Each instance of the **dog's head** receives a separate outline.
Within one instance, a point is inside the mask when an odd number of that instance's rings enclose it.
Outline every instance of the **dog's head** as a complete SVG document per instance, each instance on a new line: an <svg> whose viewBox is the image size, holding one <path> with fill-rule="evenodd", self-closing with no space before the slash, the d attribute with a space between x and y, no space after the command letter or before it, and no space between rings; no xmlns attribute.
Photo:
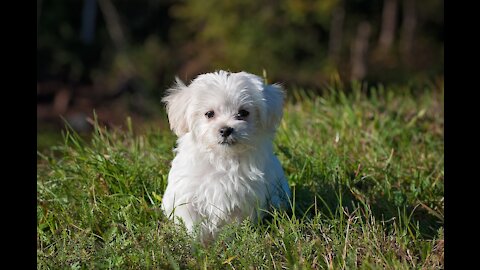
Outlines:
<svg viewBox="0 0 480 270"><path fill-rule="evenodd" d="M167 95L162 99L166 104L170 127L179 138L190 132L196 142L211 150L220 149L245 149L249 147L255 147L261 137L273 136L282 117L283 91L279 85L266 85L261 78L255 75L244 72L233 73L222 71L218 72L203 74L194 79L188 86L177 78L176 84L168 90Z"/></svg>

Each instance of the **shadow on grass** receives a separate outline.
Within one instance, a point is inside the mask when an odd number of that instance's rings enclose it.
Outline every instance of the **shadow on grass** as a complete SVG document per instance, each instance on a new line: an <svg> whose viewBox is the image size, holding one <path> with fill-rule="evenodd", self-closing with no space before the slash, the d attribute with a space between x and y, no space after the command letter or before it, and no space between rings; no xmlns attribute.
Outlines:
<svg viewBox="0 0 480 270"><path fill-rule="evenodd" d="M337 213L342 212L342 207L350 213L354 211L358 206L366 204L370 207L372 215L379 221L395 220L396 221L410 217L409 225L414 226L418 225L418 230L422 237L426 239L433 239L437 234L438 229L444 225L441 219L425 209L413 204L406 203L398 204L394 198L389 198L385 195L378 195L373 198L369 198L368 202L363 198L353 192L348 185L336 183L327 183L319 180L315 187L309 186L305 184L296 184L293 188L295 213L298 218L304 216L308 218L312 217L316 214L320 213L333 219Z"/></svg>
<svg viewBox="0 0 480 270"><path fill-rule="evenodd" d="M292 153L289 148L278 146L279 151L289 160L293 167L285 168L286 174L294 177L290 183L294 182L292 189L296 217L313 217L317 212L333 219L346 208L347 212L351 213L360 205L367 205L375 219L381 221L408 221L409 226L418 227L418 231L423 238L431 239L436 236L439 228L443 227L443 219L426 206L407 200L407 195L399 191L385 190L373 190L378 187L379 183L371 178L364 178L360 181L355 180L357 173L344 167L341 174L336 171L330 171L324 167L320 168L308 163L302 155ZM308 174L299 176L297 170L302 167L298 164L305 164L304 167L308 167ZM332 182L332 174L337 174Z"/></svg>

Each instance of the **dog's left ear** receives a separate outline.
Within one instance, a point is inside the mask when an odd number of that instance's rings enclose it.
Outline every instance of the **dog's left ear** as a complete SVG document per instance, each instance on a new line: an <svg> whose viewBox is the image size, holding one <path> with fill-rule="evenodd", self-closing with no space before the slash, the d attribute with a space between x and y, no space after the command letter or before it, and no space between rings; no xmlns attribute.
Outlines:
<svg viewBox="0 0 480 270"><path fill-rule="evenodd" d="M266 106L266 112L265 117L263 123L264 127L273 131L278 127L282 118L283 114L283 110L284 92L281 86L277 84L269 85L264 83L262 92Z"/></svg>
<svg viewBox="0 0 480 270"><path fill-rule="evenodd" d="M259 110L259 119L261 124L264 129L274 132L280 123L283 115L283 110L284 92L282 87L278 84L274 84L270 85L265 83L261 77L245 72L240 72L239 74L247 77L257 90L260 95L261 104L258 106Z"/></svg>

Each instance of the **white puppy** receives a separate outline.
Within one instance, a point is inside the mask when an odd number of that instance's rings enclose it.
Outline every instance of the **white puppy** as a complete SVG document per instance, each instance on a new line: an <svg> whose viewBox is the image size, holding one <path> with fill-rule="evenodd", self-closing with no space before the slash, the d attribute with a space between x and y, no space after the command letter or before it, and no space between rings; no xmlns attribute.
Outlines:
<svg viewBox="0 0 480 270"><path fill-rule="evenodd" d="M177 78L176 85L169 89L163 100L166 104L170 127L178 137L176 152L168 178L168 183L162 202L162 210L171 218L182 219L187 229L192 233L199 226L200 239L204 241L214 239L223 224L242 221L247 218L256 221L263 216L263 212L271 207L280 208L288 207L291 193L280 163L273 152L272 140L282 117L283 91L279 85L266 85L260 77L244 72L234 73L220 71L200 75L187 86Z"/></svg>

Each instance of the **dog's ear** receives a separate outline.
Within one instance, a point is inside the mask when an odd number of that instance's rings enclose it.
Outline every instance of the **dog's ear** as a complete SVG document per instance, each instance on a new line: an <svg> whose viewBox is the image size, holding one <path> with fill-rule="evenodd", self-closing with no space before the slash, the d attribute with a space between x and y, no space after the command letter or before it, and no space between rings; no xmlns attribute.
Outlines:
<svg viewBox="0 0 480 270"><path fill-rule="evenodd" d="M186 85L176 76L176 81L175 85L168 89L166 96L162 100L166 105L166 110L167 112L171 130L179 137L189 132L189 127L187 119L187 110L191 100L191 96Z"/></svg>
<svg viewBox="0 0 480 270"><path fill-rule="evenodd" d="M278 84L274 84L270 85L265 83L261 77L245 72L240 72L237 74L247 77L253 85L253 87L257 89L259 94L258 98L261 100L262 104L258 106L259 110L259 116L260 122L263 128L270 131L274 132L280 123L283 115L283 110L284 92L282 86Z"/></svg>
<svg viewBox="0 0 480 270"><path fill-rule="evenodd" d="M263 95L266 106L266 112L263 123L265 128L273 131L277 128L280 123L283 114L283 110L284 92L281 86L277 84L269 85L264 83L263 88Z"/></svg>

